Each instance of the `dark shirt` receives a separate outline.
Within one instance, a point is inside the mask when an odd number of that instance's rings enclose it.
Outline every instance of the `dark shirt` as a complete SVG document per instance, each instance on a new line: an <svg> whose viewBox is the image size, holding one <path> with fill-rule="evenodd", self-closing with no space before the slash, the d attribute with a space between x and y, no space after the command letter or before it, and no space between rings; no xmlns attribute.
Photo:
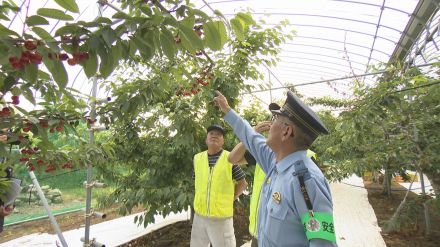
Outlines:
<svg viewBox="0 0 440 247"><path fill-rule="evenodd" d="M232 178L237 181L238 181L245 178L245 174L241 168L237 165L233 165L232 170ZM210 167L213 167L216 163L222 153L223 150L222 150L217 153L212 155L209 155L208 153L208 163ZM195 178L195 174L193 169L193 178Z"/></svg>
<svg viewBox="0 0 440 247"><path fill-rule="evenodd" d="M256 161L255 159L250 152L246 151L244 155L245 161L246 159L247 164L252 166L256 165Z"/></svg>

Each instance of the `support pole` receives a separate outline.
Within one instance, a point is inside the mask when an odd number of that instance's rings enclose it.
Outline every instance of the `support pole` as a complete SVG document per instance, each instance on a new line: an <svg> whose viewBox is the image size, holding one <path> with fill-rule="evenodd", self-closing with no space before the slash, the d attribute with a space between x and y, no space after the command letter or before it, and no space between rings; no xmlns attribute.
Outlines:
<svg viewBox="0 0 440 247"><path fill-rule="evenodd" d="M63 247L68 247L67 242L66 242L62 233L58 225L54 216L51 211L47 201L36 177L33 171L29 171L29 174L34 186L35 186L37 192L41 201L42 201L44 207L48 215L54 230L57 234L59 239L60 240Z"/></svg>
<svg viewBox="0 0 440 247"><path fill-rule="evenodd" d="M92 186L87 186L86 189L86 210L85 225L84 246L89 246L90 233L91 207L91 200ZM96 75L93 79L91 102L91 105L90 118L93 123L96 117L96 103L95 99L97 94L97 78ZM93 168L91 163L87 163L87 184L91 184L92 182ZM93 145L94 143L94 131L90 129L89 134L89 145Z"/></svg>
<svg viewBox="0 0 440 247"><path fill-rule="evenodd" d="M429 207L426 202L423 203L424 209L425 223L426 229L425 233L426 235L430 235L431 233L431 224L429 212ZM420 179L422 191L422 195L425 200L426 197L425 185L424 180L424 175L420 170Z"/></svg>

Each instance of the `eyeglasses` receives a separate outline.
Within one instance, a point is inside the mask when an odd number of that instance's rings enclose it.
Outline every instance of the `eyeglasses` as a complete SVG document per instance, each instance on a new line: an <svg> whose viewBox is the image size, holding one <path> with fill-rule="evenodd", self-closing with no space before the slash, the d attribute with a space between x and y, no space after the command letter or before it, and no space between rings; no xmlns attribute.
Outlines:
<svg viewBox="0 0 440 247"><path fill-rule="evenodd" d="M273 123L280 117L278 116L283 114L274 113L271 118L271 122ZM284 125L289 127L290 126L292 125L290 124L285 121L281 119L280 120ZM290 135L293 136L293 133Z"/></svg>
<svg viewBox="0 0 440 247"><path fill-rule="evenodd" d="M271 121L272 123L276 121L279 117L281 115L283 115L278 113L273 113L272 118L271 116ZM289 124L286 122L282 120L281 120L284 124L288 126Z"/></svg>

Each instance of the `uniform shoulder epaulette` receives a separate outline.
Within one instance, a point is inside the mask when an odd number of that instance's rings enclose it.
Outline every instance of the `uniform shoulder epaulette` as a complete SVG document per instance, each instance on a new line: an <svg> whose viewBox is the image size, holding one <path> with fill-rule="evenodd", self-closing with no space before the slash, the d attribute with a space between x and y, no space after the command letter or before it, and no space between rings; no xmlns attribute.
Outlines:
<svg viewBox="0 0 440 247"><path fill-rule="evenodd" d="M305 164L303 160L299 160L294 163L294 170L295 170L292 175L296 177L297 176L303 176L305 181L311 178L311 176L309 172L307 166L306 168Z"/></svg>

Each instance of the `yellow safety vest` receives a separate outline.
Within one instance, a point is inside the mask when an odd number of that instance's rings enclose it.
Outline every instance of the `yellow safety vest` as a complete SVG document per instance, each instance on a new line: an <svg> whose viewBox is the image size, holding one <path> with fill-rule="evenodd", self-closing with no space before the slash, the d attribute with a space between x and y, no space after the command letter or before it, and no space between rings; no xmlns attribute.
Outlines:
<svg viewBox="0 0 440 247"><path fill-rule="evenodd" d="M199 153L194 156L195 186L194 209L197 214L210 217L233 217L233 204L235 188L234 182L232 178L232 164L227 161L229 152L224 149L216 164L211 168L208 163L208 155L207 151Z"/></svg>
<svg viewBox="0 0 440 247"><path fill-rule="evenodd" d="M264 181L266 175L257 162L254 174L253 186L253 190L251 198L250 206L249 227L249 231L252 236L256 238L257 238L258 232L258 227L257 229L258 221L258 213L260 200L260 196L262 185ZM307 157L311 157L313 156L316 160L317 156L312 150L307 150Z"/></svg>

